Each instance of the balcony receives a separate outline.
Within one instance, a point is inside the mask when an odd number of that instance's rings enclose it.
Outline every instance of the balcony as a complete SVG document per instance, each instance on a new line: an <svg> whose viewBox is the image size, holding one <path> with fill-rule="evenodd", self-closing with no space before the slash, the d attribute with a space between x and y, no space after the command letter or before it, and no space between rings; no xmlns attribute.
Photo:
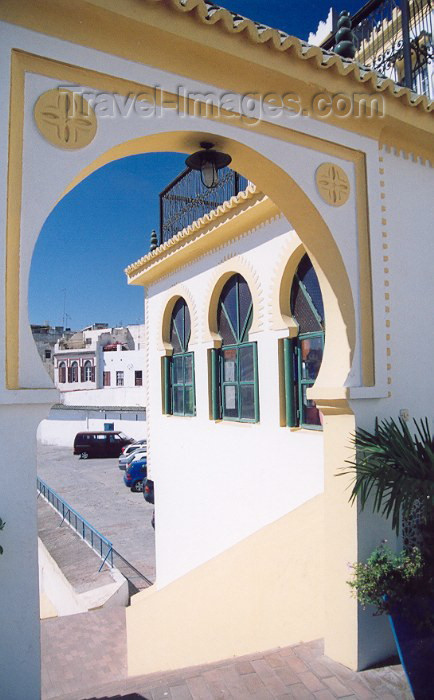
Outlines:
<svg viewBox="0 0 434 700"><path fill-rule="evenodd" d="M209 189L204 186L198 171L187 168L160 193L160 230L159 245L167 241L179 232L210 211L216 208L247 187L248 180L227 167L219 171L219 183L215 188Z"/></svg>
<svg viewBox="0 0 434 700"><path fill-rule="evenodd" d="M369 0L352 18L352 29L356 50L355 61L404 86L430 99L434 99L434 85L430 83L429 65L434 59L433 34L433 20L434 4L433 0ZM335 44L335 34L334 34L322 44L322 48L332 50ZM431 82L434 75L431 70Z"/></svg>

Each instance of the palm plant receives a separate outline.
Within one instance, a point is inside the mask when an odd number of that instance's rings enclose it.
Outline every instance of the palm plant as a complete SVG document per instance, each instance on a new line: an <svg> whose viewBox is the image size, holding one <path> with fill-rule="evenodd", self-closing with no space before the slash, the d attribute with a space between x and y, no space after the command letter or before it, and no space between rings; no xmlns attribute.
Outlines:
<svg viewBox="0 0 434 700"><path fill-rule="evenodd" d="M428 419L414 420L416 432L413 436L405 420L399 417L399 424L392 419L376 422L374 433L358 428L353 440L356 451L356 459L348 461L349 467L340 473L354 476L350 500L353 504L357 497L363 510L372 497L372 510L391 519L392 528L399 534L401 519L411 518L416 506L420 507L423 524L422 529L432 532L434 528L434 441L429 428Z"/></svg>
<svg viewBox="0 0 434 700"><path fill-rule="evenodd" d="M411 433L405 421L400 418L398 424L392 419L376 421L374 433L358 428L353 440L357 455L341 473L353 475L351 503L357 499L363 509L367 506L391 520L392 527L398 535L402 519L415 522L419 546L407 547L397 555L383 546L373 551L365 563L357 562L352 565L352 578L348 583L362 605L373 604L378 614L388 613L398 651L414 695L419 700L427 700L432 697L432 659L434 644L434 442L427 419L414 420L415 434Z"/></svg>

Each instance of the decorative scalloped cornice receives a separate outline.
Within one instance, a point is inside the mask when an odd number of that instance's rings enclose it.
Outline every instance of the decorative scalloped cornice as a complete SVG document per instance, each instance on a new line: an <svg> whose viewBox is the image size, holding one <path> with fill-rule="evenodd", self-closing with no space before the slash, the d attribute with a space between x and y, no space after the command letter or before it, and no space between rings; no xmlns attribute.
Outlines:
<svg viewBox="0 0 434 700"><path fill-rule="evenodd" d="M163 2L179 12L190 14L193 20L208 25L218 25L228 33L233 34L242 34L242 39L247 39L255 44L265 44L279 52L290 52L298 58L304 60L312 60L319 69L334 69L339 75L347 76L360 83L371 83L372 89L378 92L383 92L401 100L406 105L419 108L426 112L434 111L434 101L430 101L426 96L415 93L409 89L398 85L389 78L384 78L374 71L363 66L350 59L346 59L333 52L309 44L280 30L274 29L254 21L204 0L147 0L152 3Z"/></svg>
<svg viewBox="0 0 434 700"><path fill-rule="evenodd" d="M184 239L188 238L199 232L212 222L216 222L245 202L256 198L258 201L266 196L259 192L254 184L249 184L245 190L232 197L221 205L206 214L195 221L187 227L183 229L170 239L155 249L127 267L124 271L127 275L133 274L145 267L148 263L156 261L167 253Z"/></svg>

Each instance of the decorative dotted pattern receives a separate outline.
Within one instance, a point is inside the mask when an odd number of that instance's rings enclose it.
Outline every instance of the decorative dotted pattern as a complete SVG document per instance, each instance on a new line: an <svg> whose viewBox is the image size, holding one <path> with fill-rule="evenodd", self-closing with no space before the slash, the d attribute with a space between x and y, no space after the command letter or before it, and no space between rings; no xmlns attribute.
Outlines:
<svg viewBox="0 0 434 700"><path fill-rule="evenodd" d="M386 212L387 214L384 174L384 160L380 150L379 159L380 189L381 209L382 250L383 276L385 323L386 347L386 354L387 358L386 365L386 370L387 384L390 388L392 384L391 342L390 296L389 257L389 233L387 227L387 221ZM392 393L389 389L387 397L391 397Z"/></svg>

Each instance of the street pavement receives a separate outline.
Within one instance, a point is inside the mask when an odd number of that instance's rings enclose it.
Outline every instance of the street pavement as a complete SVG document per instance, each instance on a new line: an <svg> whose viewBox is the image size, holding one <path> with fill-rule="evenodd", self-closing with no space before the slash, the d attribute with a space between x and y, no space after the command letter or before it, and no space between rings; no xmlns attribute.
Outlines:
<svg viewBox="0 0 434 700"><path fill-rule="evenodd" d="M155 538L151 522L153 506L145 501L142 493L134 493L123 484L123 471L118 469L118 459L91 459L83 460L72 454L72 449L53 446L38 445L38 475L61 497L102 534L110 540L117 551L151 581L155 581Z"/></svg>

